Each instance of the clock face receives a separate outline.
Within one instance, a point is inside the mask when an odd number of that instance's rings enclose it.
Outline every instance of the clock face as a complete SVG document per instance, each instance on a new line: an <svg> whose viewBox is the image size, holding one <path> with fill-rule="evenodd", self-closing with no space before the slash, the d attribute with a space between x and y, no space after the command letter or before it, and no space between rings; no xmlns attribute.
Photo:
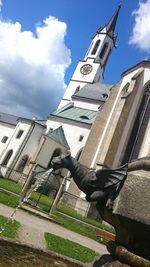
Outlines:
<svg viewBox="0 0 150 267"><path fill-rule="evenodd" d="M83 65L80 69L80 72L84 75L85 75L89 74L92 70L93 69L92 65L88 64Z"/></svg>

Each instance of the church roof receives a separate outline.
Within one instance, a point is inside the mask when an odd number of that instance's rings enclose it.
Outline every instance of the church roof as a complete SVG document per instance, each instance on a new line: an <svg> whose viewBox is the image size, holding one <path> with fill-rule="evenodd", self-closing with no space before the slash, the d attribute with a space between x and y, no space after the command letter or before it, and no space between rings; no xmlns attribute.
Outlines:
<svg viewBox="0 0 150 267"><path fill-rule="evenodd" d="M72 99L79 98L82 100L83 99L89 100L91 102L105 102L109 94L110 88L113 86L109 84L99 83L95 83L93 84L87 84L83 87L76 93L72 96Z"/></svg>
<svg viewBox="0 0 150 267"><path fill-rule="evenodd" d="M9 114L0 112L0 122L7 123L5 124L10 124L16 126L17 122L17 121L19 117L14 115Z"/></svg>
<svg viewBox="0 0 150 267"><path fill-rule="evenodd" d="M58 143L62 145L68 149L70 149L64 133L64 131L61 125L60 127L48 133L47 136L54 140Z"/></svg>
<svg viewBox="0 0 150 267"><path fill-rule="evenodd" d="M50 117L56 117L60 118L74 121L79 122L85 123L90 125L94 122L96 115L97 112L92 110L76 107L74 107L72 103L71 103L60 109L55 111L55 112L50 115Z"/></svg>

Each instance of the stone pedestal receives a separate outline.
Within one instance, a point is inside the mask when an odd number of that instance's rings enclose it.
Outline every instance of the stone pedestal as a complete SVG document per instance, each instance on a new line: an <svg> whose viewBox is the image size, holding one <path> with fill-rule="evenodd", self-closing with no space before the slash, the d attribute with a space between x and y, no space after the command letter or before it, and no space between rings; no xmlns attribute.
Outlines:
<svg viewBox="0 0 150 267"><path fill-rule="evenodd" d="M135 171L129 172L122 188L117 196L114 201L107 201L105 208L99 203L97 207L103 219L115 227L116 233L116 246L120 246L127 250L130 253L135 256L141 257L142 259L146 260L148 265L133 265L136 266L150 266L150 172L147 170L139 170Z"/></svg>

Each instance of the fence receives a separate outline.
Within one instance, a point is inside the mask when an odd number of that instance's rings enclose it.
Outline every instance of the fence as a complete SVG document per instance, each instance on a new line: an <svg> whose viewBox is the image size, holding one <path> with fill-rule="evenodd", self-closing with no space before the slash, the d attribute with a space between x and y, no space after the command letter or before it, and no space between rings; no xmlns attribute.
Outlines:
<svg viewBox="0 0 150 267"><path fill-rule="evenodd" d="M84 216L87 216L89 210L90 204L91 203L89 203L84 199L70 193L65 191L62 196L61 201L61 203L66 205L74 209L79 213Z"/></svg>
<svg viewBox="0 0 150 267"><path fill-rule="evenodd" d="M28 177L26 174L19 172L11 168L4 166L0 165L0 177L3 177L11 180L23 185L26 181Z"/></svg>
<svg viewBox="0 0 150 267"><path fill-rule="evenodd" d="M93 214L94 208L91 209L91 204L89 203L84 199L70 193L62 190L62 193L61 198L59 202L74 209L75 210L80 214L83 216L87 217L87 216L92 218L93 217L98 219L98 214ZM54 180L48 179L45 180L45 181L40 188L39 186L38 192L41 193L38 200L37 199L36 205L38 205L38 203L42 194L46 195L53 199L55 199L56 196L60 186L62 177L57 177L57 179L55 179L55 183L54 184ZM22 185L24 185L28 177L26 174L17 171L8 167L0 165L0 177L3 177L11 180ZM33 183L36 180L37 176L45 172L46 170L42 168L37 168L31 173L32 178L31 179Z"/></svg>

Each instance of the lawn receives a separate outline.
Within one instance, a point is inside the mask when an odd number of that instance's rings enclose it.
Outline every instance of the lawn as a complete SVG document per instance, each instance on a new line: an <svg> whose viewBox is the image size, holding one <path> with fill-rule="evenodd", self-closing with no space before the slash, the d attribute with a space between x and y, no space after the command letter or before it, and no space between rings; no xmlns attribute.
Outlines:
<svg viewBox="0 0 150 267"><path fill-rule="evenodd" d="M66 239L60 237L49 233L45 233L45 237L47 245L48 250L58 253L71 258L74 259L78 260L85 263L87 262L91 262L93 261L95 257L99 255L98 253L90 249L76 243Z"/></svg>
<svg viewBox="0 0 150 267"><path fill-rule="evenodd" d="M14 182L4 178L0 178L0 187L12 192L17 194L21 194L20 193L22 189L22 186L18 184L17 184Z"/></svg>
<svg viewBox="0 0 150 267"><path fill-rule="evenodd" d="M95 220L90 219L83 216L79 214L73 209L67 206L62 204L58 204L57 209L57 211L59 211L70 216L80 220L84 222L88 223L96 227L101 228L107 231L114 233L114 229L112 227L108 227ZM44 211L49 212L53 200L49 197L45 195L43 195L37 192L33 192L31 198L30 197L32 205L37 205ZM1 178L0 179L0 187L8 190L8 191L20 194L22 187L14 182L7 179Z"/></svg>
<svg viewBox="0 0 150 267"><path fill-rule="evenodd" d="M57 210L52 216L55 220L58 223L64 227L75 232L93 239L102 243L106 244L107 242L106 240L98 237L97 236L95 232L95 228L90 227L90 225L100 228L101 228L107 231L112 232L114 233L114 229L101 224L101 223L91 219L84 217L76 212L75 210L65 205L60 204L57 206ZM31 197L29 201L31 205L40 207L43 211L49 211L52 203L52 199L51 199L47 196L41 194L37 192L33 192ZM2 191L0 195L0 203L2 203L8 206L14 207L14 209L17 205L19 201L19 195L17 196L7 192ZM0 185L1 187L13 192L19 192L20 188L21 188L20 185L6 179L0 179ZM63 216L63 214L68 214L71 218ZM81 221L78 222L76 221L72 218L75 218ZM89 224L89 226L86 225L81 222L85 222ZM62 212L61 213L61 214L57 212L58 211Z"/></svg>
<svg viewBox="0 0 150 267"><path fill-rule="evenodd" d="M0 215L0 227L4 228L2 227L4 227L5 230L1 233L0 232L0 236L11 238L15 238L17 237L17 233L20 226L20 223L15 220L12 222L10 219L8 222L8 218L5 217Z"/></svg>
<svg viewBox="0 0 150 267"><path fill-rule="evenodd" d="M2 192L4 191L0 190L0 203L1 203L14 208L16 207L19 201L19 196L11 195L13 194L6 192Z"/></svg>

